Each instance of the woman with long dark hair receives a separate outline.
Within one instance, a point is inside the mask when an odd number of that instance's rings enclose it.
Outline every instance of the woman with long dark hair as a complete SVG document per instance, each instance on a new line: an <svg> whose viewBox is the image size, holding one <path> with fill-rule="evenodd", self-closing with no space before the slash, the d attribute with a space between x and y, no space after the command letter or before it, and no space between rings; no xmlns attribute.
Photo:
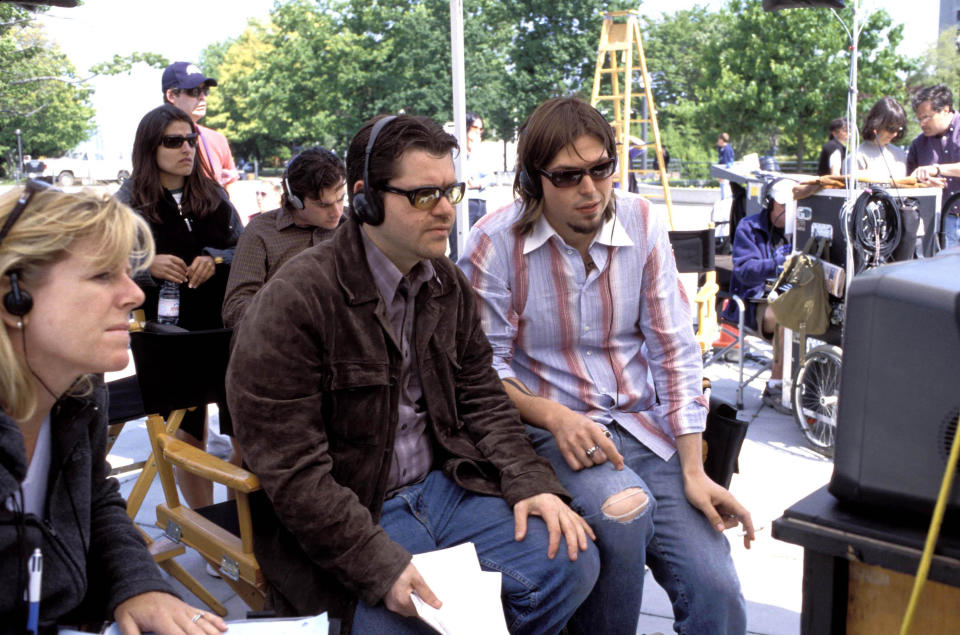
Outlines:
<svg viewBox="0 0 960 635"><path fill-rule="evenodd" d="M179 286L179 312L178 325L189 330L222 328L221 311L227 278L236 243L242 230L242 222L222 189L210 175L205 162L197 158L197 127L188 114L167 103L147 112L138 126L133 148L133 173L117 195L148 222L155 242L157 255L149 268L149 275L137 278L145 293L144 309L148 319L156 319L160 287L167 281ZM212 486L208 480L178 470L178 480L185 498L192 508L212 504ZM184 418L177 437L200 448L205 437L205 409L199 407Z"/></svg>

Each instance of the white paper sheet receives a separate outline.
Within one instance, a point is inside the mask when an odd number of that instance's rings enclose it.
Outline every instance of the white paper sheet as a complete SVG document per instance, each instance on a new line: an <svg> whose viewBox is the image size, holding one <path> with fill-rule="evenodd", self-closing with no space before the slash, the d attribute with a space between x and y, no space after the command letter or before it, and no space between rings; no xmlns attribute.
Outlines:
<svg viewBox="0 0 960 635"><path fill-rule="evenodd" d="M414 593L412 597L420 618L443 635L508 635L501 599L501 575L497 572L485 572L481 570L474 545L470 542L451 548L413 555L413 563L429 586L442 603L441 609L433 609Z"/></svg>

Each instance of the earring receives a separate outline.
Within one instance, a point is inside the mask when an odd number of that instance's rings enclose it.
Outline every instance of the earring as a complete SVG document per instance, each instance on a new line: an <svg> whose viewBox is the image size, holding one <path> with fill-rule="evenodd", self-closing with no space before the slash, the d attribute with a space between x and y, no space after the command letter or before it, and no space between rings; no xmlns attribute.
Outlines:
<svg viewBox="0 0 960 635"><path fill-rule="evenodd" d="M23 323L22 319L18 319L17 324L18 329L23 330Z"/></svg>

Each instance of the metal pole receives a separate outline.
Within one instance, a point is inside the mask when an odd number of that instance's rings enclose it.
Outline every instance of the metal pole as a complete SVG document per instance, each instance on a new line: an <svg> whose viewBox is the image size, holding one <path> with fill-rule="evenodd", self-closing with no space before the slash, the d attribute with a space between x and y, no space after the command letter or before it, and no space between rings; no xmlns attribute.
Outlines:
<svg viewBox="0 0 960 635"><path fill-rule="evenodd" d="M23 156L22 152L21 131L20 129L16 129L15 132L17 139L18 161L18 165L16 173L16 182L19 183L23 172Z"/></svg>
<svg viewBox="0 0 960 635"><path fill-rule="evenodd" d="M455 128L455 135L458 140L460 151L455 158L455 169L459 180L467 181L467 177L465 173L466 131L465 118L465 76L463 30L463 15L462 0L450 0L451 52L453 104L453 116ZM456 207L457 233L454 239L456 243L458 255L463 253L469 228L468 206L466 197Z"/></svg>
<svg viewBox="0 0 960 635"><path fill-rule="evenodd" d="M857 197L857 155L859 143L859 130L857 124L858 64L858 43L860 32L860 25L858 21L858 10L861 0L853 0L852 5L851 46L851 56L847 105L847 112L849 132L847 142L847 161L848 167L847 188L844 221L849 228L854 204ZM848 233L846 243L846 287L848 291L852 281L854 269L853 237Z"/></svg>

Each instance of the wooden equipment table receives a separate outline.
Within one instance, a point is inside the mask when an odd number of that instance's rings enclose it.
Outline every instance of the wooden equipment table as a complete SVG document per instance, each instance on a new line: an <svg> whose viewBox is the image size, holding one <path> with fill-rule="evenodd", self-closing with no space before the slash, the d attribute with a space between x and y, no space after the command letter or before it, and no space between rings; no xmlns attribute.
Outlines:
<svg viewBox="0 0 960 635"><path fill-rule="evenodd" d="M771 527L775 538L804 547L803 590L801 629L802 634L897 634L905 612L926 536L929 519L894 508L884 511L862 508L837 501L824 486L790 507ZM910 633L938 634L960 633L960 521L949 517L943 526L927 579Z"/></svg>

